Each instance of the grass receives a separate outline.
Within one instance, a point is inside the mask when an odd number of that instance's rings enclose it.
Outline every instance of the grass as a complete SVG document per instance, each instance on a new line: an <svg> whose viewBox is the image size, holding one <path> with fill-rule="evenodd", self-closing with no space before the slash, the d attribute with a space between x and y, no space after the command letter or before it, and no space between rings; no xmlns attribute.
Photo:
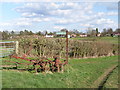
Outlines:
<svg viewBox="0 0 120 90"><path fill-rule="evenodd" d="M65 65L65 72L63 73L55 73L51 74L47 73L40 73L36 75L36 74L27 71L21 72L16 71L4 70L2 72L2 82L3 88L90 88L94 81L99 77L109 68L114 65L118 63L118 56L111 56L107 57L94 58L82 59L71 59L70 58L69 63L66 67ZM9 64L11 63L3 62L3 64ZM3 58L2 60L4 61L5 59L9 59L7 58ZM16 61L16 59L12 59L12 61ZM18 59L19 62L23 62L24 60L23 61L21 60L19 61ZM113 87L115 86L114 84ZM116 84L116 81L115 82Z"/></svg>
<svg viewBox="0 0 120 90"><path fill-rule="evenodd" d="M110 76L105 84L105 86L103 87L108 88L118 88L118 68L116 68Z"/></svg>
<svg viewBox="0 0 120 90"><path fill-rule="evenodd" d="M47 73L41 73L37 74L37 75L32 72L25 71L23 72L8 70L3 70L2 73L2 87L5 88L90 88L95 80L97 80L107 69L116 64L118 64L118 56L110 56L108 57L91 58L85 59L69 59L69 65L65 66L65 72L63 73L55 73L51 74ZM82 38L70 38L72 39L86 41L105 41L110 42L116 44L118 43L118 38L116 37L86 37ZM117 68L108 79L108 80L105 85L105 87L110 88L117 88L118 83L117 82L118 78L117 77L117 72L118 74ZM10 59L7 57L3 58L1 58L2 60L2 64L5 65L15 65L12 63L8 62L4 62L4 60L9 60L17 62L25 63L29 63L29 62L24 60L18 59ZM26 66L20 66L17 68L26 68Z"/></svg>
<svg viewBox="0 0 120 90"><path fill-rule="evenodd" d="M109 42L114 44L118 44L118 37L82 37L80 38L71 38L71 39L84 41L104 41Z"/></svg>

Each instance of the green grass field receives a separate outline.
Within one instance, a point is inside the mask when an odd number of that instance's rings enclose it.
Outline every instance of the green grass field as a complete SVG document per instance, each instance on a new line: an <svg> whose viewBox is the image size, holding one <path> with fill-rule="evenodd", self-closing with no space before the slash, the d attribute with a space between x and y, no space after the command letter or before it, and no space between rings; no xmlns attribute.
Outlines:
<svg viewBox="0 0 120 90"><path fill-rule="evenodd" d="M66 67L65 65L65 69L64 73L42 73L36 74L32 72L26 71L11 70L6 69L2 70L2 87L5 88L90 88L97 79L112 66L118 64L118 56L109 56L107 57L92 58L84 59L69 59L69 63ZM116 44L118 44L118 38L116 37L86 37L84 38L69 38L71 39L85 41L104 41ZM116 68L108 79L104 87L109 88L117 88L118 86L118 71ZM4 60L9 60L24 63L28 63L30 62L18 59L10 59L7 57L5 58L0 58L2 62L2 65L15 65L12 63L8 62L4 62ZM25 66L20 66L17 68L28 68ZM7 51L2 51L2 53L5 52Z"/></svg>
<svg viewBox="0 0 120 90"><path fill-rule="evenodd" d="M7 70L3 70L2 73L2 87L5 88L90 88L95 81L109 68L116 64L118 64L118 56L110 56L108 57L91 58L85 59L69 59L69 63L65 68L65 72L63 73L51 73L53 74L47 73L43 73L35 74L31 72L26 71L20 72L16 70L16 71ZM112 87L117 88L117 80L114 80L116 75L116 74L118 71L116 70L113 74L113 76L112 77L111 75L110 82L112 79L114 83L106 84L106 87ZM8 60L8 58L2 58L3 64L11 64L9 63L4 63L4 60ZM16 59L12 59L12 61L16 61ZM20 60L21 63L22 61L22 60ZM17 61L19 62L19 60ZM24 59L23 61L24 62Z"/></svg>
<svg viewBox="0 0 120 90"><path fill-rule="evenodd" d="M104 41L116 44L118 44L118 37L83 37L79 38L69 38L71 39L84 41Z"/></svg>

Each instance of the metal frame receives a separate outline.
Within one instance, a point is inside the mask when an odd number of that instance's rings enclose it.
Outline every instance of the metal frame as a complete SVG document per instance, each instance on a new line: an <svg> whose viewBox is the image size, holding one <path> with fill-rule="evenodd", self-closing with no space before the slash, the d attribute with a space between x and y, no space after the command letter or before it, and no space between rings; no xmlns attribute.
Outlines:
<svg viewBox="0 0 120 90"><path fill-rule="evenodd" d="M66 60L63 61L65 62L62 62L56 57L55 56L53 61L49 60L46 58L39 60L33 60L25 58L25 56L21 57L19 57L15 55L10 55L10 58L13 58L25 60L31 62L30 64L26 63L20 63L16 62L6 61L4 62L8 62L15 63L17 65L18 64L31 65L35 66L34 67L34 69L36 72L37 74L37 69L44 69L42 70L46 71L46 67L50 69L48 70L52 69L53 72L56 67L58 72L59 72L61 68L62 70L60 71L63 71L63 67L64 65L68 64L68 30L66 30ZM38 68L36 68L37 65L41 66ZM47 66L48 64L52 66L48 67ZM30 47L30 50L27 52L29 53L31 49ZM43 60L47 60L48 61L43 61Z"/></svg>

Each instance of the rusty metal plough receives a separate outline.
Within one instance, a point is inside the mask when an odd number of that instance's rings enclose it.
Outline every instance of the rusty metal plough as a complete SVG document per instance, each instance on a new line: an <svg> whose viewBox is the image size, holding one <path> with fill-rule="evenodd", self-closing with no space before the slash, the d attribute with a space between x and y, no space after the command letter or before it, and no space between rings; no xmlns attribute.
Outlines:
<svg viewBox="0 0 120 90"><path fill-rule="evenodd" d="M17 65L21 65L19 64L24 65L32 65L33 67L32 71L33 70L35 70L36 74L38 72L46 72L50 71L55 72L63 72L64 71L64 67L63 69L64 65L66 65L68 63L65 59L63 62L58 59L58 57L54 57L54 60L48 60L47 58L43 58L40 60L33 60L22 57L14 56L16 55L12 55L9 57L13 58L25 60L30 62L32 63L22 63L10 61L4 61L6 62L15 63ZM48 61L45 61L46 60Z"/></svg>
<svg viewBox="0 0 120 90"><path fill-rule="evenodd" d="M32 65L33 67L32 71L33 70L35 70L36 74L38 72L45 72L49 71L56 72L61 72L59 71L63 72L64 70L64 65L68 64L68 31L66 31L66 60L62 61L60 61L60 59L56 56L52 57L54 58L54 60L50 60L46 58L38 59L39 60L34 60L26 58L25 54L23 57L19 57L19 56L12 54L14 55L10 55L10 58L22 59L23 60L31 62L29 63L22 63L10 61L4 61L7 62L14 63L17 65L15 66L20 65ZM30 50L27 52L30 52L31 48Z"/></svg>

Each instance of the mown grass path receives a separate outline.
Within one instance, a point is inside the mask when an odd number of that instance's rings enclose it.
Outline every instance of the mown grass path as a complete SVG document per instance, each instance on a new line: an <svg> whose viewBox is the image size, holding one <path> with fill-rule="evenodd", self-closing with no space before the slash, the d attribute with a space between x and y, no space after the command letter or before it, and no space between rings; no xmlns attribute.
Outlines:
<svg viewBox="0 0 120 90"><path fill-rule="evenodd" d="M114 70L113 71L109 77L108 78L106 82L103 87L104 88L118 88L119 86L119 84L118 79L119 81L118 75L119 77L118 72L118 67Z"/></svg>
<svg viewBox="0 0 120 90"><path fill-rule="evenodd" d="M69 59L69 63L65 68L65 72L63 73L45 73L41 73L37 74L37 75L31 72L26 71L22 72L18 71L3 70L2 73L2 82L3 88L90 88L97 79L102 75L103 75L106 70L108 70L108 68L113 66L117 64L118 64L118 56L109 56L107 57L94 58L82 59ZM13 61L16 61L14 58ZM2 60L4 61L4 59ZM2 63L4 64L4 62ZM5 64L7 64L6 62ZM8 64L10 64L9 62Z"/></svg>
<svg viewBox="0 0 120 90"><path fill-rule="evenodd" d="M94 82L92 87L102 89L104 85L107 80L107 79L111 74L115 68L117 68L118 65L115 65L111 67L104 72L98 79Z"/></svg>

